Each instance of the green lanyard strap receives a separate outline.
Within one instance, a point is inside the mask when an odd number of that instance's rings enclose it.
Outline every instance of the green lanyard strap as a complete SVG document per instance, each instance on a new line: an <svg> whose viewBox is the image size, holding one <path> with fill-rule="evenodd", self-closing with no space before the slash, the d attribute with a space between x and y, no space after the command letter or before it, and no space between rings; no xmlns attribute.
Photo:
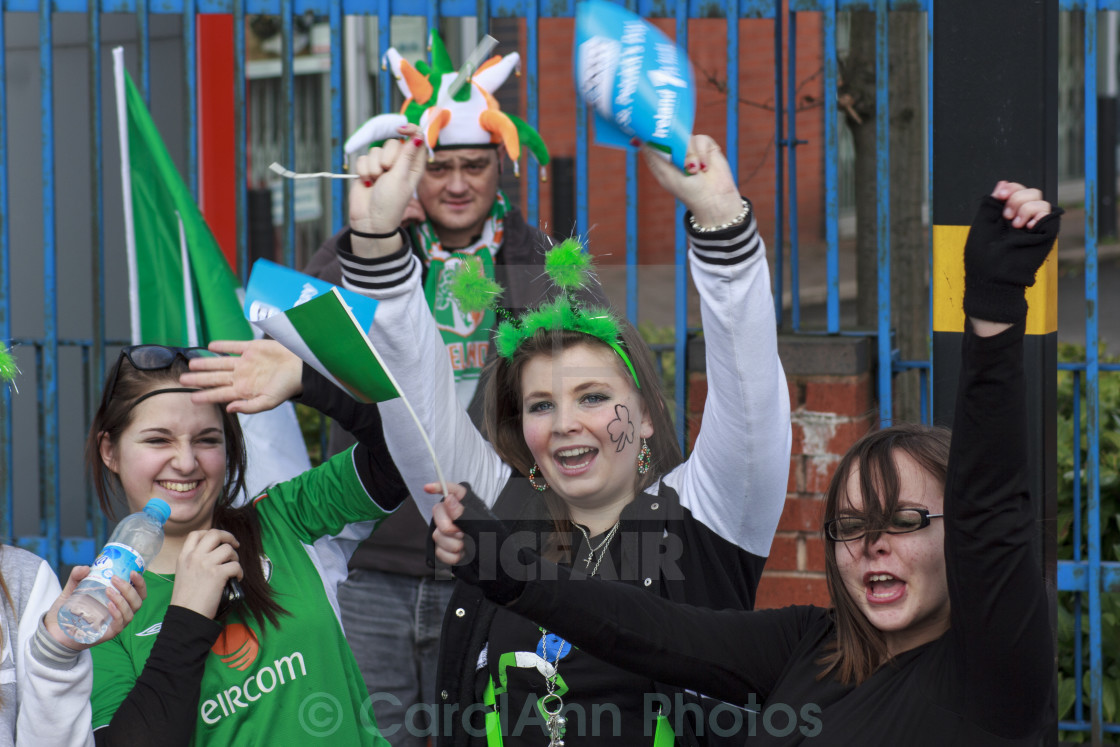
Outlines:
<svg viewBox="0 0 1120 747"><path fill-rule="evenodd" d="M493 677L489 677L482 698L483 704L487 707L485 718L485 727L488 747L502 747L503 741L501 730L500 715L498 711ZM670 724L669 717L659 713L652 747L675 747L675 734Z"/></svg>

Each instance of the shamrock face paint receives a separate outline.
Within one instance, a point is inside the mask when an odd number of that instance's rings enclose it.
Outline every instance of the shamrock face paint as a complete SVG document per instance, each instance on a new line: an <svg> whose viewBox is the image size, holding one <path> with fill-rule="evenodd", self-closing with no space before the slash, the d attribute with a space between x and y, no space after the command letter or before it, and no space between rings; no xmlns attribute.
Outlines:
<svg viewBox="0 0 1120 747"><path fill-rule="evenodd" d="M630 418L629 410L625 405L619 404L615 406L616 419L608 424L608 432L612 442L617 444L616 451L620 452L628 445L633 443L635 428L634 424Z"/></svg>
<svg viewBox="0 0 1120 747"><path fill-rule="evenodd" d="M563 500L572 505L588 508L627 503L632 499L640 439L653 435L652 423L643 411L637 389L618 355L607 345L594 342L572 346L549 356L539 355L524 366L521 380L523 433L527 444L546 481Z"/></svg>

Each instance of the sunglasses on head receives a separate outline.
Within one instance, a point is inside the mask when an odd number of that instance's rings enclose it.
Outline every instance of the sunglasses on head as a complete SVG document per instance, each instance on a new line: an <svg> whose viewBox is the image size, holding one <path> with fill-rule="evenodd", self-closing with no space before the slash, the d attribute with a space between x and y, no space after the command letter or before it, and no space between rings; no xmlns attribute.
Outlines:
<svg viewBox="0 0 1120 747"><path fill-rule="evenodd" d="M187 361L197 358L217 357L225 354L217 353L201 347L178 347L153 344L140 344L123 348L113 369L112 377L104 390L103 403L111 400L119 374L123 359L127 359L132 367L138 370L147 371L163 370L171 367L176 359L180 357Z"/></svg>

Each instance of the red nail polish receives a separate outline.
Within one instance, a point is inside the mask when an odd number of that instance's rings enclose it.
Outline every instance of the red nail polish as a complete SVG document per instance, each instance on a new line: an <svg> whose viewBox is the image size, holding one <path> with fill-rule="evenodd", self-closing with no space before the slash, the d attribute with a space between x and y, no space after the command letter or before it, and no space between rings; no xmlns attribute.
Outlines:
<svg viewBox="0 0 1120 747"><path fill-rule="evenodd" d="M701 162L700 167L700 171L702 171L703 172L707 170L707 164Z"/></svg>
<svg viewBox="0 0 1120 747"><path fill-rule="evenodd" d="M422 138L420 137L415 137L413 140L413 144L417 147L418 147L422 146L424 142Z"/></svg>
<svg viewBox="0 0 1120 747"><path fill-rule="evenodd" d="M635 137L631 139L630 144L631 146L638 147L641 145L641 141L639 138Z"/></svg>
<svg viewBox="0 0 1120 747"><path fill-rule="evenodd" d="M366 178L366 179L361 180L363 181L363 185L368 188L373 186L373 181L370 179Z"/></svg>
<svg viewBox="0 0 1120 747"><path fill-rule="evenodd" d="M691 171L695 169L697 165L693 162L687 162L685 166L687 171Z"/></svg>

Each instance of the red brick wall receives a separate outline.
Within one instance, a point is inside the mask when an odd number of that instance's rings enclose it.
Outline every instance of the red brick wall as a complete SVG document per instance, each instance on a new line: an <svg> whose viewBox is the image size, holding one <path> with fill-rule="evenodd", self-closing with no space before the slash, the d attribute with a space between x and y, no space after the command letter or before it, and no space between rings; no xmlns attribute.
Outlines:
<svg viewBox="0 0 1120 747"><path fill-rule="evenodd" d="M774 233L775 189L774 41L772 20L752 19L739 21L739 187L754 203L764 238L772 245ZM797 115L797 137L810 142L798 148L799 226L804 242L823 238L823 183L821 49L819 14L802 14L798 20L797 77L802 86L797 93L800 104L806 108ZM573 58L573 19L541 19L539 71L540 131L553 156L575 156L576 133ZM601 263L614 264L624 262L625 155L621 152L592 145L589 149L589 244ZM710 134L725 146L726 96L717 87L726 77L726 22L718 19L696 19L689 22L689 54L694 66L698 91L695 132ZM639 248L641 264L671 264L674 256L674 203L639 165ZM551 181L541 184L541 224L551 228ZM673 20L657 19L653 22L671 37L675 36ZM522 96L529 80L521 75ZM535 173L525 173L523 179L536 178ZM523 40L521 51L524 60L526 52Z"/></svg>
<svg viewBox="0 0 1120 747"><path fill-rule="evenodd" d="M821 531L825 495L839 460L852 444L878 423L872 396L873 382L869 371L859 375L835 376L788 375L793 439L786 505L777 530L756 602L758 608L800 604L829 605L829 598L824 575L824 549Z"/></svg>
<svg viewBox="0 0 1120 747"><path fill-rule="evenodd" d="M878 424L878 415L873 395L874 383L869 365L862 373L845 375L800 373L797 365L786 363L793 435L790 471L785 504L756 599L756 608L779 607L792 604L811 604L826 606L830 604L824 573L824 548L821 531L825 494L840 458L862 436ZM705 374L692 372L689 376L688 409L688 443L690 450L702 423L702 413L707 387Z"/></svg>

